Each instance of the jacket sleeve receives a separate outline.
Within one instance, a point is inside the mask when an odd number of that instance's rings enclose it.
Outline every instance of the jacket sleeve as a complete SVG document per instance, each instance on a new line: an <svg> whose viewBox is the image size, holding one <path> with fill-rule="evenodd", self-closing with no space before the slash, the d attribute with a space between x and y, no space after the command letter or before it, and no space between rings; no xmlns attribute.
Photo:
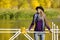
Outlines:
<svg viewBox="0 0 60 40"><path fill-rule="evenodd" d="M50 25L49 27L48 22L45 15L45 25L48 29L49 31L50 29Z"/></svg>
<svg viewBox="0 0 60 40"><path fill-rule="evenodd" d="M49 30L50 30L50 26L49 28L48 24L45 23L45 25L48 29Z"/></svg>
<svg viewBox="0 0 60 40"><path fill-rule="evenodd" d="M34 23L34 19L35 13L33 16L33 19L31 24L29 28L30 29L33 27Z"/></svg>

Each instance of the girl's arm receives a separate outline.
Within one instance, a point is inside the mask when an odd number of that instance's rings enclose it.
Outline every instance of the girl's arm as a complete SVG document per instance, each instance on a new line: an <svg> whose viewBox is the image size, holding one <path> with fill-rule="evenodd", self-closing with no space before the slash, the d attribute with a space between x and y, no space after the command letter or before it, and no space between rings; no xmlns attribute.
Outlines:
<svg viewBox="0 0 60 40"><path fill-rule="evenodd" d="M47 27L50 32L51 32L50 27L48 23L48 21L46 17L47 16L44 17L45 23L46 28Z"/></svg>
<svg viewBox="0 0 60 40"><path fill-rule="evenodd" d="M29 28L29 30L33 27L34 23L34 16L36 15L33 15L33 19L31 24Z"/></svg>

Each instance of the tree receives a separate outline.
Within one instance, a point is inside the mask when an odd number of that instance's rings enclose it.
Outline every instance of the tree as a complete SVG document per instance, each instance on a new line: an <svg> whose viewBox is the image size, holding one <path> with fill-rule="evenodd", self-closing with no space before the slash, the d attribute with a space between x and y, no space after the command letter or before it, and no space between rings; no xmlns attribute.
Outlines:
<svg viewBox="0 0 60 40"><path fill-rule="evenodd" d="M38 5L39 7L39 4L37 0L31 0L31 2L30 3L32 8L35 9Z"/></svg>

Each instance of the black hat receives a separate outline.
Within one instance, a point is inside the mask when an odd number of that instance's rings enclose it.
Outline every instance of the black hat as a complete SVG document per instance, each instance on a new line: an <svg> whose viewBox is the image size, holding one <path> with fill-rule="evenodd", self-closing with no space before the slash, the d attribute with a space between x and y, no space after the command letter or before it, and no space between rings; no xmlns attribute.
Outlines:
<svg viewBox="0 0 60 40"><path fill-rule="evenodd" d="M41 9L44 13L44 8L42 6L38 6L37 8L36 6L36 10Z"/></svg>

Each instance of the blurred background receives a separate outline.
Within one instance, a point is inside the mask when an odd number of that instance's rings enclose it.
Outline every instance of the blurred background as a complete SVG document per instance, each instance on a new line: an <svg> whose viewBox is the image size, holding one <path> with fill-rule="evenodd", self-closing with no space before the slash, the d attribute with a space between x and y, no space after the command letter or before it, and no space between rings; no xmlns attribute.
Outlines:
<svg viewBox="0 0 60 40"><path fill-rule="evenodd" d="M33 16L36 12L35 8L38 6L42 6L44 9L44 11L48 20L51 27L49 28L52 28L52 20L57 26L58 24L59 30L60 28L60 0L0 0L0 28L11 28L9 29L13 28L17 28L21 29L22 27L26 27L24 28L28 29L32 21ZM7 40L13 35L15 34L8 34L4 33L6 34L2 33L4 34L0 33L0 40ZM28 40L23 34L21 34L14 40ZM47 34L46 35L46 40L52 40L52 39L51 35L52 37L51 33ZM27 33L33 38L34 38L34 35L32 34ZM59 35L59 40L60 38L60 33ZM34 27L33 26L33 28L34 28ZM10 32L11 32L11 31L10 30ZM25 39L23 39L23 38L24 38Z"/></svg>

